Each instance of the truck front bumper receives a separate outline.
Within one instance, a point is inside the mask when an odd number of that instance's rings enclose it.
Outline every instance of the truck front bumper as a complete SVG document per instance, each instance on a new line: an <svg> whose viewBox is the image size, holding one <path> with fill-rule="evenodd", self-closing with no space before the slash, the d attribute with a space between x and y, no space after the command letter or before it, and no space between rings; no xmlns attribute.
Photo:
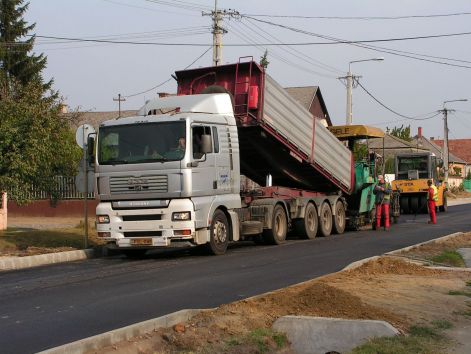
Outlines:
<svg viewBox="0 0 471 354"><path fill-rule="evenodd" d="M98 205L96 211L96 216L103 216L107 215L109 218L109 223L99 223L97 220L97 232L99 239L113 243L119 248L146 248L167 247L173 244L184 243L195 243L195 216L193 203L188 199L174 199L169 202L167 206L156 208L113 208L112 202L103 202ZM172 220L173 213L181 213L189 212L190 216L189 220Z"/></svg>

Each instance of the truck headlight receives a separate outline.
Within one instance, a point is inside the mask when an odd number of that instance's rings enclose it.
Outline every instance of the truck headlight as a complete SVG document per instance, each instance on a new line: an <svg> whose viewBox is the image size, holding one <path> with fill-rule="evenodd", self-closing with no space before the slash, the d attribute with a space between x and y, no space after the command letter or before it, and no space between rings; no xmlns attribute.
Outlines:
<svg viewBox="0 0 471 354"><path fill-rule="evenodd" d="M185 212L174 212L172 215L172 221L182 221L191 220L191 212L187 211Z"/></svg>
<svg viewBox="0 0 471 354"><path fill-rule="evenodd" d="M109 215L97 215L96 218L97 224L106 224L110 223L110 220Z"/></svg>

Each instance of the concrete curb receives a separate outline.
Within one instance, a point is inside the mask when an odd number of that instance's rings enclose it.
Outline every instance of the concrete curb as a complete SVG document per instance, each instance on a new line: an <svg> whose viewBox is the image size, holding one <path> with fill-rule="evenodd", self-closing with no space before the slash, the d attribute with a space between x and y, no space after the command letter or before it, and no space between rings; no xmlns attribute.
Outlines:
<svg viewBox="0 0 471 354"><path fill-rule="evenodd" d="M385 255L392 255L413 249L418 247L422 245L438 242L439 243L446 240L463 235L465 233L461 232L457 232L452 234L451 234L435 239L427 241L410 246L406 247L396 250L385 253Z"/></svg>
<svg viewBox="0 0 471 354"><path fill-rule="evenodd" d="M286 334L294 351L299 354L307 354L344 353L349 352L356 347L375 337L393 337L399 335L399 331L387 322L376 320L357 320L337 318L314 317L308 316L285 316L276 320L273 325L273 329Z"/></svg>
<svg viewBox="0 0 471 354"><path fill-rule="evenodd" d="M464 234L463 232L457 232L452 234L451 234L435 239L427 241L406 247L396 250L385 253L383 255L389 256L393 256L400 253L411 250L418 247L422 245L428 244L436 242L440 243L449 239L460 236ZM375 256L367 258L352 263L343 268L342 271L346 271L355 269L359 267L368 262L373 261L381 257L382 256ZM427 268L441 270L458 271L462 271L466 272L471 270L465 268L445 267L429 267ZM408 261L414 263L414 261L405 259Z"/></svg>
<svg viewBox="0 0 471 354"><path fill-rule="evenodd" d="M37 354L81 354L86 352L90 352L142 335L153 331L159 328L163 328L170 327L178 323L188 321L190 318L203 311L207 311L209 310L191 309L185 309L160 317L134 324L97 335L43 351Z"/></svg>
<svg viewBox="0 0 471 354"><path fill-rule="evenodd" d="M57 263L68 262L87 259L96 257L100 251L93 249L88 249L84 250L78 250L44 254L31 256L19 257L0 257L0 272L3 271L16 270L40 266Z"/></svg>

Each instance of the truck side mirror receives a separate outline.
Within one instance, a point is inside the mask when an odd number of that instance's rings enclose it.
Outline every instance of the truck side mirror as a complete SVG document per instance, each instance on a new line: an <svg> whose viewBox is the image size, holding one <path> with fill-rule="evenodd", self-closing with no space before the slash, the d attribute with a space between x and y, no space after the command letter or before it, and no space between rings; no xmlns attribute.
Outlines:
<svg viewBox="0 0 471 354"><path fill-rule="evenodd" d="M201 151L204 155L205 154L212 152L212 146L211 135L207 134L205 134L201 136Z"/></svg>
<svg viewBox="0 0 471 354"><path fill-rule="evenodd" d="M93 136L88 136L87 141L87 152L88 160L89 164L93 164L94 160L94 153L95 141L95 137Z"/></svg>

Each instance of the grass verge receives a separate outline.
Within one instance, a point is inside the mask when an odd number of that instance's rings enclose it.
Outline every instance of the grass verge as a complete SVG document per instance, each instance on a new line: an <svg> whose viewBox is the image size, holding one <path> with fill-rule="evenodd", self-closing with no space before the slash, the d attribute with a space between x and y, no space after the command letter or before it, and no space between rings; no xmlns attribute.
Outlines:
<svg viewBox="0 0 471 354"><path fill-rule="evenodd" d="M445 250L440 254L431 258L431 261L438 263L444 264L455 267L464 267L465 265L464 261L462 257L457 251L451 250Z"/></svg>
<svg viewBox="0 0 471 354"><path fill-rule="evenodd" d="M442 333L442 330L451 328L452 324L447 321L434 321L431 326L412 326L409 331L409 334L405 336L387 337L376 338L354 349L351 353L354 354L407 354L411 353L426 354L436 354L443 353L449 341Z"/></svg>
<svg viewBox="0 0 471 354"><path fill-rule="evenodd" d="M246 335L241 337L233 337L225 343L225 349L223 349L223 353L240 353L242 349L244 352L269 353L273 353L283 349L289 344L286 335L266 328L260 328L252 331ZM256 351L251 351L250 349L254 349Z"/></svg>
<svg viewBox="0 0 471 354"><path fill-rule="evenodd" d="M5 231L0 231L0 254L15 255L24 255L46 253L48 249L62 249L66 248L75 249L83 249L84 245L84 234L83 227L78 226L74 228L47 230L34 230L10 228ZM96 232L90 229L88 242L89 246L95 246L100 243L96 236Z"/></svg>

